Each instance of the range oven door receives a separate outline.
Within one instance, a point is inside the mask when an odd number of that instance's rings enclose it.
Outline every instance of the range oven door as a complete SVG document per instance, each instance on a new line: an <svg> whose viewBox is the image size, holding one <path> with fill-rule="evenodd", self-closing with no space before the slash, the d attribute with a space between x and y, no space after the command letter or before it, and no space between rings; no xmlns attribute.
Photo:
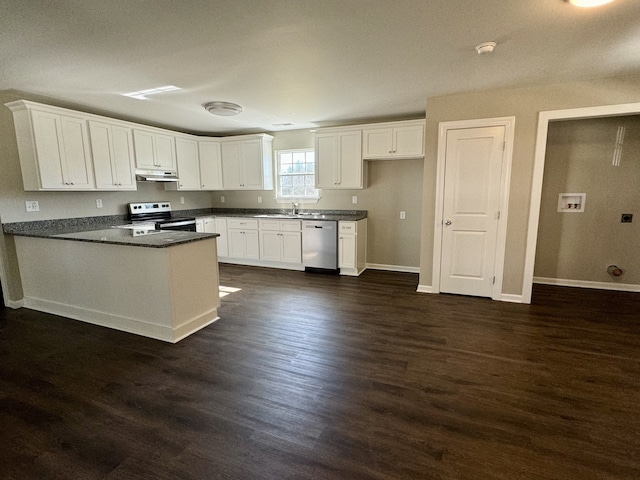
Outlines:
<svg viewBox="0 0 640 480"><path fill-rule="evenodd" d="M183 219L181 220L170 220L156 223L156 229L162 230L185 231L189 231L196 232L196 226L195 219Z"/></svg>

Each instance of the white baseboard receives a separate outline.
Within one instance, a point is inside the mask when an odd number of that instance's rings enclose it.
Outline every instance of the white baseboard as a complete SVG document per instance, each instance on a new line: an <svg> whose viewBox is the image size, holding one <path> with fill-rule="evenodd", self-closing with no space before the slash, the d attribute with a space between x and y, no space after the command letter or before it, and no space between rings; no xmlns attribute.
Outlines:
<svg viewBox="0 0 640 480"><path fill-rule="evenodd" d="M82 307L64 304L34 297L25 297L25 307L31 309L117 330L140 335L164 341L174 343L218 320L217 309L213 309L198 317L190 319L180 325L173 327L159 324L155 324L140 320Z"/></svg>
<svg viewBox="0 0 640 480"><path fill-rule="evenodd" d="M253 266L271 268L284 269L289 270L304 271L305 268L303 264L283 262L269 261L265 260L243 259L234 258L228 257L219 257L218 259L219 263L237 264L238 265Z"/></svg>
<svg viewBox="0 0 640 480"><path fill-rule="evenodd" d="M500 297L495 299L496 301L500 301L514 303L523 303L523 299L522 295L506 294L501 294ZM428 285L418 285L416 292L420 293L427 293L431 294L440 292L433 292L433 287Z"/></svg>
<svg viewBox="0 0 640 480"><path fill-rule="evenodd" d="M533 283L550 285L574 287L585 288L609 290L636 292L640 292L640 285L605 282L599 282L578 280L549 278L545 277L533 277Z"/></svg>
<svg viewBox="0 0 640 480"><path fill-rule="evenodd" d="M367 269L390 271L408 273L420 273L420 268L418 267L391 265L381 264L367 263Z"/></svg>
<svg viewBox="0 0 640 480"><path fill-rule="evenodd" d="M498 300L500 301L512 303L524 303L522 295L508 294L504 294L503 292Z"/></svg>
<svg viewBox="0 0 640 480"><path fill-rule="evenodd" d="M24 307L24 299L21 299L17 301L8 300L5 305L10 308L14 309L18 309Z"/></svg>

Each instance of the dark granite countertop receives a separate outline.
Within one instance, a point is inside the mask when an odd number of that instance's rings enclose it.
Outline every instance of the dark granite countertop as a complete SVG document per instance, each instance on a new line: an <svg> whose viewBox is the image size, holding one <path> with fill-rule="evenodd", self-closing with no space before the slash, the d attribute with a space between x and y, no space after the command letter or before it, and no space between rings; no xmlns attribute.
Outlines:
<svg viewBox="0 0 640 480"><path fill-rule="evenodd" d="M157 248L162 248L174 245L182 244L220 236L218 233L202 233L183 231L143 230L135 229L107 228L106 229L50 235L49 238L81 241L88 242L113 244Z"/></svg>
<svg viewBox="0 0 640 480"><path fill-rule="evenodd" d="M287 219L312 220L316 221L320 220L329 221L355 221L367 218L368 211L364 210L300 210L298 215L289 217L291 209L243 209L239 208L229 209L223 209L218 208L211 209L210 213L199 212L194 216L239 217L268 218L264 215L283 215L283 217L271 217L274 218Z"/></svg>
<svg viewBox="0 0 640 480"><path fill-rule="evenodd" d="M37 221L31 222L20 222L3 224L3 233L23 236L112 244L156 248L161 248L218 237L218 233L202 233L182 231L151 231L152 233L144 234L140 229L129 229L113 228L114 225L120 225L130 223L125 216L105 216L103 217L91 217Z"/></svg>
<svg viewBox="0 0 640 480"><path fill-rule="evenodd" d="M220 236L216 233L204 233L177 231L157 231L144 235L138 230L113 228L114 226L130 223L126 215L103 216L8 223L2 225L4 233L13 235L112 244L159 248L191 242ZM301 210L299 215L294 218L288 216L290 209L240 209L204 208L206 209L182 210L174 211L172 216L179 217L187 216L202 217L207 216L293 219L321 221L355 221L367 218L367 210ZM266 215L282 215L282 217L263 217Z"/></svg>

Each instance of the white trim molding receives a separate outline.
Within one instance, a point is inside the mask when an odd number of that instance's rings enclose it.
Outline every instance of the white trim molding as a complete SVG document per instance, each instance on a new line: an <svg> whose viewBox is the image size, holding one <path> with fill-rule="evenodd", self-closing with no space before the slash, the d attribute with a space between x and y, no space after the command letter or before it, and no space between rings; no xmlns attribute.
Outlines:
<svg viewBox="0 0 640 480"><path fill-rule="evenodd" d="M534 278L535 254L536 250L540 211L548 128L550 122L561 120L581 119L628 115L640 114L640 103L623 104L548 111L539 112L537 134L536 140L530 201L529 221L527 232L525 256L525 263L523 277L522 295L524 303L531 303L532 289Z"/></svg>
<svg viewBox="0 0 640 480"><path fill-rule="evenodd" d="M366 268L368 269L389 271L407 273L420 273L420 267L393 265L367 263Z"/></svg>
<svg viewBox="0 0 640 480"><path fill-rule="evenodd" d="M432 286L424 285L418 285L417 290L415 290L419 293L440 293L438 292L434 292Z"/></svg>
<svg viewBox="0 0 640 480"><path fill-rule="evenodd" d="M640 285L634 284L628 284L605 282L601 282L567 279L562 279L543 277L533 277L533 283L539 284L560 286L584 288L618 291L633 292L640 292Z"/></svg>
<svg viewBox="0 0 640 480"><path fill-rule="evenodd" d="M10 308L15 309L23 308L24 306L24 299L21 299L16 301L10 300L6 300L6 306Z"/></svg>
<svg viewBox="0 0 640 480"><path fill-rule="evenodd" d="M505 294L503 293L498 300L505 302L512 303L524 303L523 300L522 295L509 294Z"/></svg>

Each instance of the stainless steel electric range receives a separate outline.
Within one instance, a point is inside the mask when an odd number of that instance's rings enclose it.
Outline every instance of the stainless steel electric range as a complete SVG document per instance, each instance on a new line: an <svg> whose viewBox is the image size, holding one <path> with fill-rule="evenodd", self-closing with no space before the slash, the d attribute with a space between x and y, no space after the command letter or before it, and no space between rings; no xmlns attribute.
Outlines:
<svg viewBox="0 0 640 480"><path fill-rule="evenodd" d="M161 202L135 203L128 204L128 216L131 223L122 225L115 226L118 228L124 228L140 230L167 230L190 231L196 231L196 226L195 217L173 217L172 214L170 202Z"/></svg>

